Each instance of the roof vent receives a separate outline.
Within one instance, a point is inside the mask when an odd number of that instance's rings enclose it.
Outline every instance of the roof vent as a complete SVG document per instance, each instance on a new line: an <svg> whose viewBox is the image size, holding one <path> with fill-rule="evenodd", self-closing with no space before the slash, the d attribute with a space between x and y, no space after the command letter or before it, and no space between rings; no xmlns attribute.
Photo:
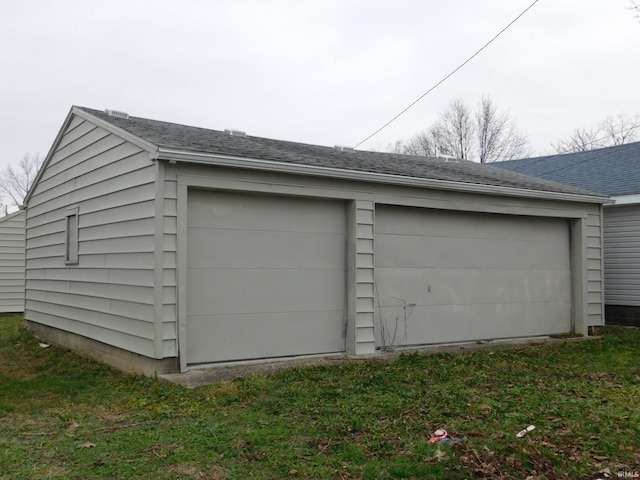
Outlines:
<svg viewBox="0 0 640 480"><path fill-rule="evenodd" d="M234 129L226 129L225 128L224 133L231 136L246 137L247 135L245 131L238 130Z"/></svg>
<svg viewBox="0 0 640 480"><path fill-rule="evenodd" d="M341 152L352 153L355 151L354 147L338 145L335 145L334 148L335 151Z"/></svg>
<svg viewBox="0 0 640 480"><path fill-rule="evenodd" d="M129 114L125 112L115 110L105 109L105 113L110 116L116 117L118 118L129 119Z"/></svg>
<svg viewBox="0 0 640 480"><path fill-rule="evenodd" d="M446 162L460 163L460 159L454 156L448 155L443 155L441 154L436 157L443 160Z"/></svg>

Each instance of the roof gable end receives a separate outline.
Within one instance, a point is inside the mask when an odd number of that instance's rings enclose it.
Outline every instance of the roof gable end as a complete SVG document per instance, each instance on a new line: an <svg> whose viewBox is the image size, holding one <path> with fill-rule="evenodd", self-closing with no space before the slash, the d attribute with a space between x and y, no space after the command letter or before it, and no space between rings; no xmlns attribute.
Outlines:
<svg viewBox="0 0 640 480"><path fill-rule="evenodd" d="M84 109L74 106L70 110L55 138L53 143L48 152L24 200L24 205L26 205L33 194L36 187L46 170L50 164L55 153L57 151L64 136L72 124L74 118L79 117L120 137L136 145L142 149L148 151L153 157L158 150L157 146L143 139L132 134L125 129L120 128L112 123L90 114Z"/></svg>

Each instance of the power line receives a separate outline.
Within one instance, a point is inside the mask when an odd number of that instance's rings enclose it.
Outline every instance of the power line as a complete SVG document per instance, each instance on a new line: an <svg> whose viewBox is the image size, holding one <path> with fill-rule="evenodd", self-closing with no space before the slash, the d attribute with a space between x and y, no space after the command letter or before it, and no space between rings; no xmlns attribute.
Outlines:
<svg viewBox="0 0 640 480"><path fill-rule="evenodd" d="M540 0L536 0L524 10L492 38L468 58L462 63L439 81L433 86L395 116L381 127L364 139L355 145L356 148L379 133L380 132L406 112L432 91L447 80L468 63L499 37L503 33L529 10Z"/></svg>

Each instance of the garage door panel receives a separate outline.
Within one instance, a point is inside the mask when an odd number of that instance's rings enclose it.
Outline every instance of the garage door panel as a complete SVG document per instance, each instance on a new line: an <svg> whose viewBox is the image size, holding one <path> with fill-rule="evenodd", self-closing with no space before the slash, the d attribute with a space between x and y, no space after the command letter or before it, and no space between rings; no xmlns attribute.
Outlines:
<svg viewBox="0 0 640 480"><path fill-rule="evenodd" d="M566 259L566 243L559 243L556 248L550 248L550 242L538 242L530 240L480 239L473 239L472 244L468 238L383 235L376 236L376 252L379 258L376 265L380 267L411 268L436 267L461 268L495 268L502 265L506 268L531 268L531 258L536 258L536 269L554 268L559 262L562 266ZM471 248L477 252L477 255L461 255L460 252Z"/></svg>
<svg viewBox="0 0 640 480"><path fill-rule="evenodd" d="M288 197L247 195L238 193L189 190L188 195L187 238L187 364L345 351L344 330L346 312L345 257L346 221L344 204L340 202Z"/></svg>
<svg viewBox="0 0 640 480"><path fill-rule="evenodd" d="M405 340L405 328L404 311L402 307L383 307L378 311L386 327L386 342L381 337L381 329L377 329L377 344L388 346L430 344L505 338L523 337L540 335L541 328L547 334L566 333L570 327L569 322L560 323L553 320L559 317L570 318L570 307L564 303L554 303L526 304L512 303L510 304L485 304L418 306L408 309ZM489 325L482 319L493 318L493 322ZM395 344L391 343L395 331Z"/></svg>
<svg viewBox="0 0 640 480"><path fill-rule="evenodd" d="M325 232L344 233L344 205L339 202L316 200L282 196L256 196L241 194L226 193L217 195L212 192L192 190L189 194L189 202L191 210L187 220L187 227L202 227L209 228L214 225L220 228L236 230L251 230L305 232ZM216 195L215 203L211 201L212 195ZM310 208L314 211L314 215L309 215ZM274 215L274 212L280 212L284 215Z"/></svg>
<svg viewBox="0 0 640 480"><path fill-rule="evenodd" d="M564 286L570 282L570 274L564 270L550 274L547 270L512 270L466 269L462 270L442 269L417 269L377 269L378 276L377 289L383 306L399 304L403 301L419 305L496 303L527 302L534 298L536 302L562 302L570 305L571 300L570 293ZM489 283L492 288L486 288Z"/></svg>
<svg viewBox="0 0 640 480"><path fill-rule="evenodd" d="M205 332L215 325L212 335L189 335L187 346L191 364L274 357L282 356L284 350L289 355L304 355L313 352L336 352L344 349L344 341L341 336L327 337L326 332L329 328L339 331L343 330L342 312L336 311L323 312L256 314L226 315L199 315L189 316L187 329ZM283 336L282 331L288 332Z"/></svg>
<svg viewBox="0 0 640 480"><path fill-rule="evenodd" d="M404 322L405 312L411 312L407 325L407 338L402 341L413 345L467 340L553 334L571 331L571 277L568 221L562 219L542 218L396 207L376 206L375 260L377 341L382 342L381 330L395 329L397 320Z"/></svg>
<svg viewBox="0 0 640 480"><path fill-rule="evenodd" d="M191 269L187 294L189 314L200 315L211 313L212 310L220 314L234 314L269 312L312 312L326 310L333 306L343 304L344 284L335 280L345 274L339 269L223 269L203 269Z"/></svg>
<svg viewBox="0 0 640 480"><path fill-rule="evenodd" d="M221 229L189 228L190 243L207 245L203 249L193 250L187 253L189 264L197 265L201 268L321 268L334 265L342 268L344 260L344 233L277 232L270 231L235 230ZM202 250L206 250L206 254L202 255Z"/></svg>
<svg viewBox="0 0 640 480"><path fill-rule="evenodd" d="M419 208L384 206L384 221L381 225L376 216L376 235L384 234L404 236L408 235L417 236L436 237L441 236L466 238L482 238L502 240L522 240L546 242L565 242L565 232L555 229L559 219L543 217L531 217L510 215L507 223L502 215L481 214L469 216L468 212L461 212L441 210L429 210L428 222L425 218L425 209ZM452 216L463 216L464 220L452 224L451 220Z"/></svg>

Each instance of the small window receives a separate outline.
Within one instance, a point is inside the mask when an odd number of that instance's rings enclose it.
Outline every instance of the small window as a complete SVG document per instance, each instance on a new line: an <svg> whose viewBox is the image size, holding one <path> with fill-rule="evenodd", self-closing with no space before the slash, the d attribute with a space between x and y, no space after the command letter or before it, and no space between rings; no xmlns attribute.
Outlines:
<svg viewBox="0 0 640 480"><path fill-rule="evenodd" d="M78 208L67 210L65 218L66 219L65 252L65 264L78 264Z"/></svg>

